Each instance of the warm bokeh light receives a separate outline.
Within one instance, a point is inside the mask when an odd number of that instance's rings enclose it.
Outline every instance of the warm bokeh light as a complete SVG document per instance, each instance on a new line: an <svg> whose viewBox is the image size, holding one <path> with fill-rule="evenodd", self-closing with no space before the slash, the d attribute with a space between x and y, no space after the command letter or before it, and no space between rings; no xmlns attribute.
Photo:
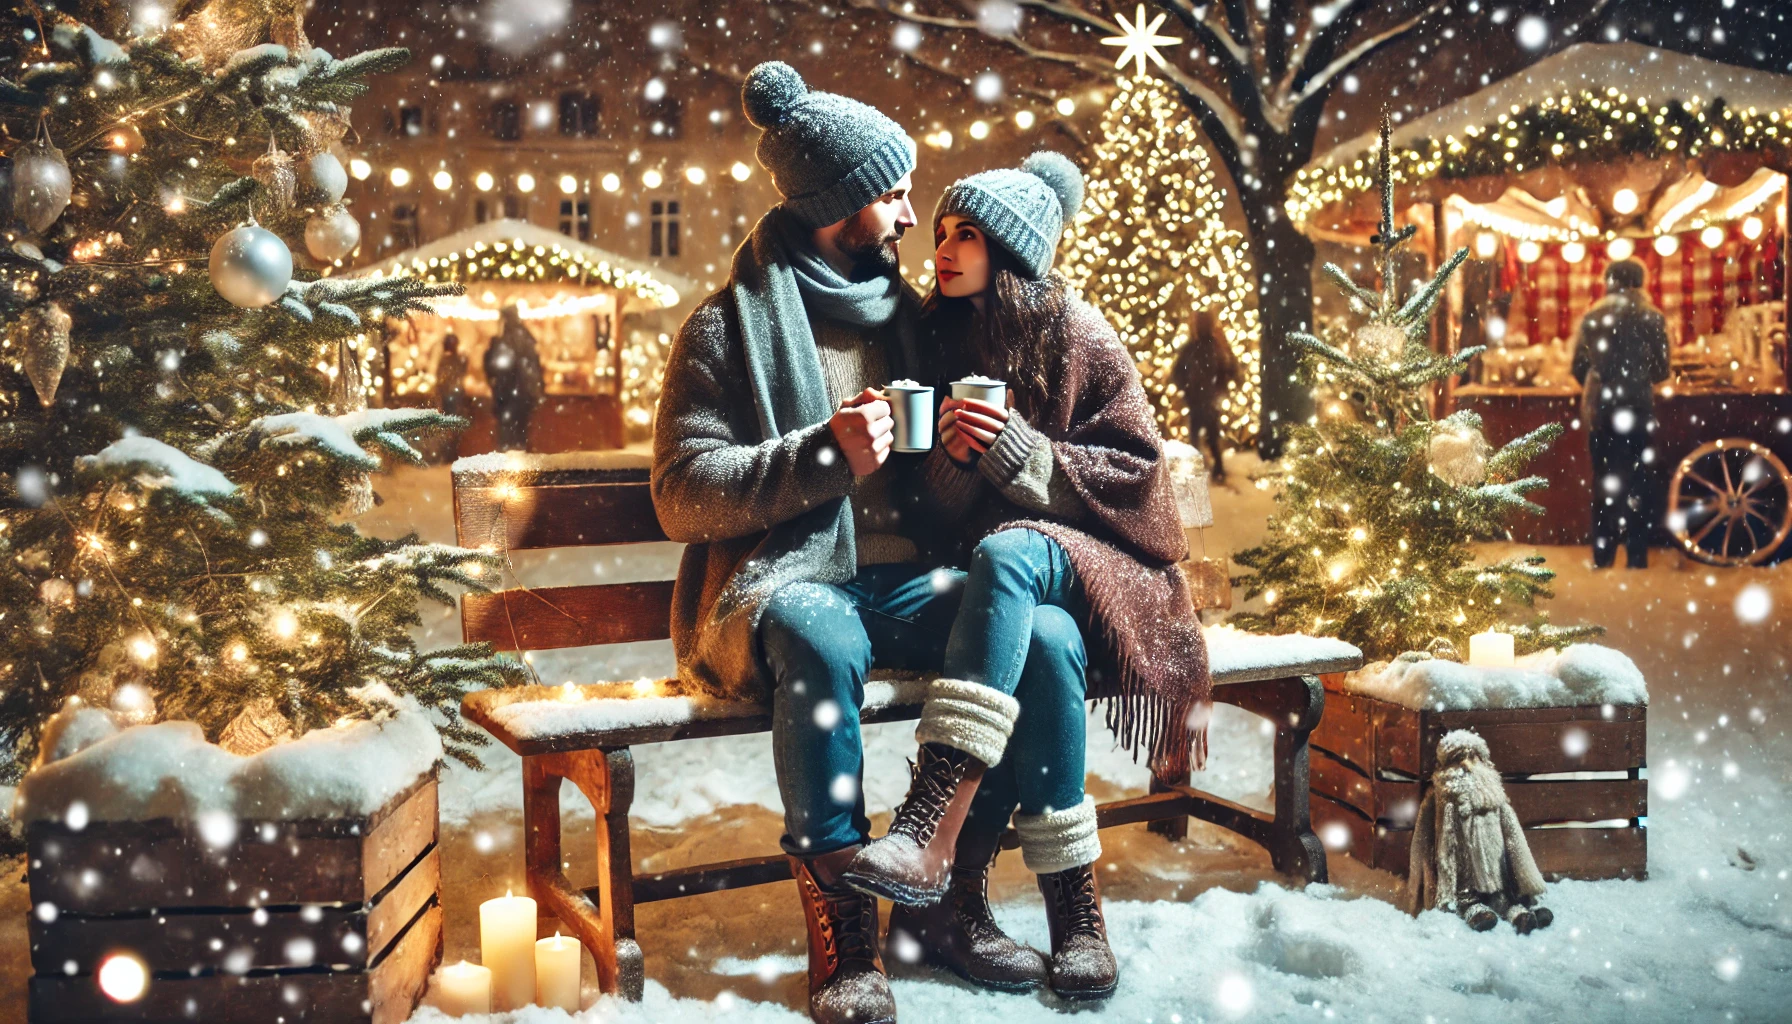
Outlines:
<svg viewBox="0 0 1792 1024"><path fill-rule="evenodd" d="M536 185L536 181L533 175L527 172L523 172L518 175L516 179L516 186L519 191L523 193L531 193L534 189Z"/></svg>
<svg viewBox="0 0 1792 1024"><path fill-rule="evenodd" d="M686 167L685 174L686 179L693 185L703 185L707 179L707 174L703 168L696 166Z"/></svg>
<svg viewBox="0 0 1792 1024"><path fill-rule="evenodd" d="M1622 215L1627 215L1636 211L1639 204L1639 198L1636 192L1628 188L1622 188L1613 193L1611 200L1611 208L1616 212Z"/></svg>
<svg viewBox="0 0 1792 1024"><path fill-rule="evenodd" d="M495 180L493 175L489 172L485 171L480 171L476 176L474 180L476 187L481 191L490 191L495 185Z"/></svg>
<svg viewBox="0 0 1792 1024"><path fill-rule="evenodd" d="M736 161L730 169L730 174L734 180L742 182L748 180L751 175L752 171L750 166L744 162Z"/></svg>
<svg viewBox="0 0 1792 1024"><path fill-rule="evenodd" d="M971 123L968 130L970 137L976 140L981 140L987 138L991 132L989 126L984 120L976 120Z"/></svg>
<svg viewBox="0 0 1792 1024"><path fill-rule="evenodd" d="M663 183L663 176L659 170L650 168L643 172L642 177L642 182L645 187L651 189L659 188Z"/></svg>
<svg viewBox="0 0 1792 1024"><path fill-rule="evenodd" d="M1670 234L1657 236L1653 242L1653 249L1659 255L1664 257L1673 255L1679 248L1679 241L1677 236Z"/></svg>
<svg viewBox="0 0 1792 1024"><path fill-rule="evenodd" d="M610 172L603 175L600 182L602 188L607 192L615 192L619 190L621 183L621 179L617 174Z"/></svg>
<svg viewBox="0 0 1792 1024"><path fill-rule="evenodd" d="M401 188L408 186L411 181L411 173L406 169L402 167L394 167L389 174L389 180L393 186Z"/></svg>
<svg viewBox="0 0 1792 1024"><path fill-rule="evenodd" d="M97 972L97 981L102 992L114 1002L123 1004L137 1002L146 993L149 977L145 962L131 954L121 953L109 956L102 963Z"/></svg>
<svg viewBox="0 0 1792 1024"><path fill-rule="evenodd" d="M348 167L351 176L357 180L366 181L371 175L373 170L372 165L366 160L358 157L350 159Z"/></svg>
<svg viewBox="0 0 1792 1024"><path fill-rule="evenodd" d="M453 184L453 177L451 173L445 169L441 169L434 173L432 181L435 187L439 190L445 191L451 188Z"/></svg>
<svg viewBox="0 0 1792 1024"><path fill-rule="evenodd" d="M1519 242L1517 248L1517 256L1523 263L1534 263L1542 256L1542 246L1536 241L1526 239Z"/></svg>
<svg viewBox="0 0 1792 1024"><path fill-rule="evenodd" d="M1621 237L1614 239L1608 243L1606 250L1608 257L1614 261L1628 259L1635 253L1635 244L1631 239Z"/></svg>
<svg viewBox="0 0 1792 1024"><path fill-rule="evenodd" d="M563 174L558 181L559 188L562 193L570 195L576 193L579 188L579 183L576 177L570 174Z"/></svg>
<svg viewBox="0 0 1792 1024"><path fill-rule="evenodd" d="M1702 230L1699 237L1702 244L1709 249L1719 248L1725 240L1725 231L1720 227L1714 225L1706 227Z"/></svg>
<svg viewBox="0 0 1792 1024"><path fill-rule="evenodd" d="M1577 264L1583 260L1587 254L1585 244L1578 241L1571 241L1562 246L1560 252L1562 259L1569 264Z"/></svg>

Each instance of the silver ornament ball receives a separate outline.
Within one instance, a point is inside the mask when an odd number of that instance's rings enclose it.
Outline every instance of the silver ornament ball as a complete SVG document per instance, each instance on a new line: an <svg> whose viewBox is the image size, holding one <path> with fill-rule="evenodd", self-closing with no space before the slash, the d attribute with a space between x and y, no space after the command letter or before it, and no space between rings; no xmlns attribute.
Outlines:
<svg viewBox="0 0 1792 1024"><path fill-rule="evenodd" d="M14 154L11 185L14 215L34 234L40 234L54 224L69 204L72 193L72 176L60 150L45 139L22 144Z"/></svg>
<svg viewBox="0 0 1792 1024"><path fill-rule="evenodd" d="M340 161L331 153L326 151L316 153L303 162L300 177L302 197L309 202L320 205L328 205L340 202L347 188L348 176Z"/></svg>
<svg viewBox="0 0 1792 1024"><path fill-rule="evenodd" d="M237 227L217 239L210 256L209 267L212 284L224 298L239 307L252 308L267 306L280 298L291 279L293 267L291 252L279 237L258 225L251 224Z"/></svg>
<svg viewBox="0 0 1792 1024"><path fill-rule="evenodd" d="M313 258L326 263L349 256L360 242L361 230L359 223L347 210L340 206L333 206L313 215L307 222L305 229L305 243L307 250Z"/></svg>

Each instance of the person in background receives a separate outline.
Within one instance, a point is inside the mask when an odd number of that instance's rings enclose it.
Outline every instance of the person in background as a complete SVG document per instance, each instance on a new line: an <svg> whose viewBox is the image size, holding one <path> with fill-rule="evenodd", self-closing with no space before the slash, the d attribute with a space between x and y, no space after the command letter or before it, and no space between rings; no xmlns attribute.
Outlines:
<svg viewBox="0 0 1792 1024"><path fill-rule="evenodd" d="M535 339L523 324L517 306L511 305L502 309L502 329L486 352L483 367L493 395L493 408L496 419L497 450L527 450L529 422L543 395L542 371Z"/></svg>
<svg viewBox="0 0 1792 1024"><path fill-rule="evenodd" d="M468 368L467 360L460 348L460 338L450 331L443 339L441 355L436 368L436 393L439 410L447 415L464 416L466 403L464 381Z"/></svg>
<svg viewBox="0 0 1792 1024"><path fill-rule="evenodd" d="M1238 379L1240 367L1214 310L1202 309L1195 312L1188 339L1179 351L1173 367L1173 380L1183 390L1189 425L1189 444L1199 446L1202 433L1212 454L1210 477L1214 483L1225 482L1225 470L1222 457L1222 434L1219 415L1219 404L1230 384Z"/></svg>
<svg viewBox="0 0 1792 1024"><path fill-rule="evenodd" d="M1592 465L1593 560L1595 568L1611 567L1621 537L1630 568L1646 568L1648 547L1657 518L1656 493L1652 478L1653 387L1670 376L1669 339L1664 315L1650 303L1643 290L1646 274L1642 263L1629 259L1611 263L1605 274L1607 293L1581 319L1573 346L1572 373L1583 386L1581 417L1588 430Z"/></svg>

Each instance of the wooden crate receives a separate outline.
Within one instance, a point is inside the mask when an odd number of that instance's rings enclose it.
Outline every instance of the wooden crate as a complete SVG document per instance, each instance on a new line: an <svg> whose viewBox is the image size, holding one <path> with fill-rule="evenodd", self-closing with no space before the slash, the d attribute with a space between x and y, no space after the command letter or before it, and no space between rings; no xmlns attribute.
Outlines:
<svg viewBox="0 0 1792 1024"><path fill-rule="evenodd" d="M1340 675L1322 676L1327 691L1324 715L1311 740L1310 798L1313 826L1331 849L1395 874L1407 874L1414 819L1434 771L1437 743L1449 730L1471 729L1486 741L1540 870L1548 879L1646 878L1647 780L1641 776L1646 764L1646 706L1630 705L1471 711L1414 710L1373 698L1342 692ZM1577 729L1583 753L1570 757L1564 742ZM1538 778L1564 773L1600 773L1594 778ZM1341 829L1348 842L1341 851L1336 844Z"/></svg>
<svg viewBox="0 0 1792 1024"><path fill-rule="evenodd" d="M239 823L234 842L212 850L189 822L93 822L77 832L61 824L35 823L28 828L31 956L34 974L29 987L29 1019L36 1024L103 1021L318 1022L398 1024L411 1016L443 951L436 780L427 776L371 816L346 819ZM94 973L107 956L130 952L148 965L152 978L141 1000L120 1006L101 992Z"/></svg>

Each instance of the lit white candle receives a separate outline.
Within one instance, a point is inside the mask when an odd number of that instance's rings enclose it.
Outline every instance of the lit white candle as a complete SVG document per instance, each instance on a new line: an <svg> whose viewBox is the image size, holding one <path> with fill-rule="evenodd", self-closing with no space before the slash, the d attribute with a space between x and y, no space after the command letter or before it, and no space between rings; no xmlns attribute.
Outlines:
<svg viewBox="0 0 1792 1024"><path fill-rule="evenodd" d="M1490 631L1471 635L1469 643L1469 665L1483 667L1513 667L1515 663L1514 635Z"/></svg>
<svg viewBox="0 0 1792 1024"><path fill-rule="evenodd" d="M438 1006L444 1013L457 1016L469 1014L489 1014L491 1010L491 971L485 967L471 964L463 960L459 964L442 967L437 973Z"/></svg>
<svg viewBox="0 0 1792 1024"><path fill-rule="evenodd" d="M559 1008L575 1014L580 1010L580 987L581 947L579 942L556 933L555 937L539 939L535 944L536 984L536 999L539 1005L549 1008Z"/></svg>
<svg viewBox="0 0 1792 1024"><path fill-rule="evenodd" d="M535 996L535 964L534 949L537 913L536 901L528 897L518 897L508 893L505 897L488 900L480 905L482 962L491 971L493 1013L530 1006Z"/></svg>

